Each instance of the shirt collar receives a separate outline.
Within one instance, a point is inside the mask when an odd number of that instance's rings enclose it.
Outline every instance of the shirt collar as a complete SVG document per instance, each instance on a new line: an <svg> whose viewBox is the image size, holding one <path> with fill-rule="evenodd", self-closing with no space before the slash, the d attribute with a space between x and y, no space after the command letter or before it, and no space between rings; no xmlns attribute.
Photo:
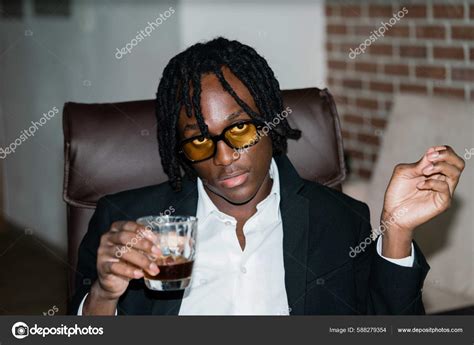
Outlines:
<svg viewBox="0 0 474 345"><path fill-rule="evenodd" d="M235 220L234 218L220 211L214 204L205 190L201 179L197 177L198 200L197 211L197 216L203 223L208 217L208 216L214 213L230 220ZM269 172L270 177L273 179L272 189L267 197L256 205L257 209L262 208L269 200L271 198L277 197L279 201L280 195L280 186L278 166L272 156Z"/></svg>

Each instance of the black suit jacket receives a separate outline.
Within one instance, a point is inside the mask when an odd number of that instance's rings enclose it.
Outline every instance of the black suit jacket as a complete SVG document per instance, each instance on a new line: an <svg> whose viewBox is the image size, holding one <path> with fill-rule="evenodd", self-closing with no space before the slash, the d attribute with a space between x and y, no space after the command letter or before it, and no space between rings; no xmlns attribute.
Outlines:
<svg viewBox="0 0 474 345"><path fill-rule="evenodd" d="M350 250L370 236L371 229L367 205L331 188L301 178L285 154L275 158L279 170L281 199L280 204L284 233L283 240L285 283L291 315L314 314L424 314L421 291L422 285L429 268L423 255L415 243L415 262L413 267L401 267L382 258L376 253L375 241L353 259L349 254ZM167 183L122 192L101 198L89 225L88 231L80 245L77 272L76 291L70 305L70 312L75 314L82 299L97 278L96 264L97 252L101 235L108 230L112 222L119 220L135 220L139 217L158 214L173 206L176 215L196 215L198 196L196 182L184 181L182 192L174 192ZM178 314L184 292L155 292L148 290L141 279L131 281L127 290L119 299L118 314Z"/></svg>

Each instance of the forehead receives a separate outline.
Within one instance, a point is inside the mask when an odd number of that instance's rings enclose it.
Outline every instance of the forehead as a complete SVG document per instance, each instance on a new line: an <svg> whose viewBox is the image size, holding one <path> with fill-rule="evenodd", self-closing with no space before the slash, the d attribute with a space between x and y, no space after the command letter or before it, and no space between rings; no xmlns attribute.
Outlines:
<svg viewBox="0 0 474 345"><path fill-rule="evenodd" d="M215 74L211 73L202 76L201 81L201 112L210 132L217 135L223 128L231 123L237 118L250 118L245 113L234 99L223 87ZM245 86L228 68L224 67L222 71L225 79L235 92L253 111L258 112L255 102L249 91ZM193 132L189 131L189 133L198 133L197 121L194 115L189 119L186 115L184 107L182 107L179 114L178 129L180 135L184 135L184 129L196 128Z"/></svg>

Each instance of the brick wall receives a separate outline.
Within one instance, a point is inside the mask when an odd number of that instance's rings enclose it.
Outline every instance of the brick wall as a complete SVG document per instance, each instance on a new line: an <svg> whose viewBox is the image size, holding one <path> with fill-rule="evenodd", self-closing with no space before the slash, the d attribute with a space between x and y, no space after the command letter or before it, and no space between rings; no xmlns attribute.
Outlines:
<svg viewBox="0 0 474 345"><path fill-rule="evenodd" d="M474 1L381 1L342 1L326 0L326 11L328 87L335 97L339 113L341 117L346 156L349 160L352 176L370 178L385 126L391 110L394 94L398 92L409 92L419 94L451 97L474 102ZM367 40L365 52L354 50Z"/></svg>

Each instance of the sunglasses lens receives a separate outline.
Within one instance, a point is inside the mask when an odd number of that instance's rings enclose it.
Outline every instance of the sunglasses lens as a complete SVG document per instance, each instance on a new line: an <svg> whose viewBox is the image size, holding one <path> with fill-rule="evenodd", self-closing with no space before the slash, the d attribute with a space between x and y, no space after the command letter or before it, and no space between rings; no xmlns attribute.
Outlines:
<svg viewBox="0 0 474 345"><path fill-rule="evenodd" d="M256 126L252 123L242 123L234 126L230 128L225 132L225 136L227 140L234 148L238 149L243 148L247 146L251 146L258 142L258 137L257 130Z"/></svg>
<svg viewBox="0 0 474 345"><path fill-rule="evenodd" d="M182 149L188 159L192 161L198 161L206 159L212 156L214 152L214 143L210 138L200 137L188 142L182 146Z"/></svg>
<svg viewBox="0 0 474 345"><path fill-rule="evenodd" d="M226 142L234 149L240 149L251 146L257 143L259 139L257 128L252 122L245 122L243 123L239 123L227 129L224 133ZM182 145L182 150L187 158L193 162L201 161L212 157L215 151L215 143L212 139L201 136L189 141Z"/></svg>

